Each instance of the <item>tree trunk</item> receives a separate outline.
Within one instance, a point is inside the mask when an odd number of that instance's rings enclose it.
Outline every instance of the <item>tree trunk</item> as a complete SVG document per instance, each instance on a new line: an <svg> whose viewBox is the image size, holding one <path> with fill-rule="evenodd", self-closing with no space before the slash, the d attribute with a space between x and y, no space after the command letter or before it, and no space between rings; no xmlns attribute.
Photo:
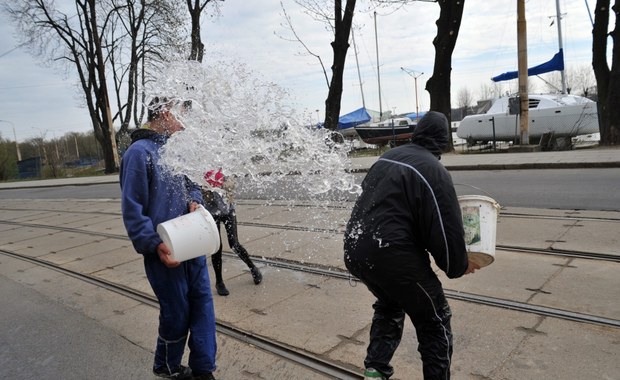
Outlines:
<svg viewBox="0 0 620 380"><path fill-rule="evenodd" d="M119 158L118 154L112 115L109 103L109 94L107 88L105 70L105 62L99 34L98 30L96 12L96 0L89 0L90 14L90 20L95 48L96 65L95 70L97 71L99 84L99 93L97 97L97 106L102 122L101 129L103 133L102 148L104 154L105 172L107 174L118 172L119 166Z"/></svg>
<svg viewBox="0 0 620 380"><path fill-rule="evenodd" d="M609 8L610 0L597 0L595 11L595 19L593 27L593 44L592 63L597 85L598 98L597 103L601 144L605 144L608 139L607 120L607 99L610 76L610 71L607 62L606 53L607 55L607 32L609 20Z"/></svg>
<svg viewBox="0 0 620 380"><path fill-rule="evenodd" d="M334 40L331 44L334 54L333 58L331 83L330 83L328 96L325 102L326 109L324 127L327 129L335 131L337 129L340 111L343 86L343 75L347 51L349 47L349 39L356 0L347 0L345 5L344 16L342 10L342 4L340 0L335 1L335 36Z"/></svg>
<svg viewBox="0 0 620 380"><path fill-rule="evenodd" d="M201 41L200 30L201 32L200 21L200 16L203 9L200 4L200 0L194 0L194 4L192 7L192 0L187 0L188 9L191 17L191 52L188 60L194 60L202 63L204 51L204 45ZM209 0L204 3L206 4L209 3Z"/></svg>
<svg viewBox="0 0 620 380"><path fill-rule="evenodd" d="M435 49L435 56L433 74L426 84L426 89L429 93L430 97L430 110L443 113L448 119L448 132L451 137L451 101L450 97L451 91L451 58L457 39L461 23L464 5L464 0L439 0L440 9L440 16L436 23L437 27L437 34L433 42ZM449 139L449 146L448 150L453 150L452 139Z"/></svg>

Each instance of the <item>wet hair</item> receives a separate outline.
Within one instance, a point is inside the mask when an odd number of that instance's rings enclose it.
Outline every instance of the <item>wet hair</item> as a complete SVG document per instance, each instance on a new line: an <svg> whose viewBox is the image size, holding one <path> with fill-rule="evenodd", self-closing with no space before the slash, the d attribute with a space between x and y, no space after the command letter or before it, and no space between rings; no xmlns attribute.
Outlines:
<svg viewBox="0 0 620 380"><path fill-rule="evenodd" d="M170 109L173 104L173 100L167 97L163 97L155 96L150 102L147 108L148 109L147 118L149 122L160 118L162 112Z"/></svg>

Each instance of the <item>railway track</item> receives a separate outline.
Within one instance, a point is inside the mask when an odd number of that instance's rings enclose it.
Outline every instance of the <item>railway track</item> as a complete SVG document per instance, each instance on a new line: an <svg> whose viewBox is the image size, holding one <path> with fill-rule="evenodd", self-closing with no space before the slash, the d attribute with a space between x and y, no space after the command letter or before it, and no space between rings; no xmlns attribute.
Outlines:
<svg viewBox="0 0 620 380"><path fill-rule="evenodd" d="M280 358L310 369L327 377L348 380L361 379L364 377L359 374L359 370L350 369L329 361L307 352L303 352L270 339L241 330L230 324L216 321L216 328L217 332L262 350ZM0 254L27 262L56 271L63 274L80 280L131 299L154 308L160 308L156 298L143 292L90 275L65 268L47 261L2 249L0 249Z"/></svg>
<svg viewBox="0 0 620 380"><path fill-rule="evenodd" d="M550 248L546 249L534 248L522 246L518 246L497 244L496 249L520 253L540 254L544 255L596 260L600 260L612 262L620 262L620 255L593 252L589 252ZM81 233L96 236L111 238L128 240L126 235L84 230L85 229L57 226L52 226L43 224L23 222L18 222L6 220L0 220L0 224L5 224L23 227L42 228L68 232ZM238 226L246 226L282 230L311 232L331 234L341 234L342 230L313 227L308 227L288 225L250 222L243 222L239 221ZM99 213L103 215L112 215L109 213Z"/></svg>
<svg viewBox="0 0 620 380"><path fill-rule="evenodd" d="M217 328L224 341L235 342L250 357L270 358L292 370L315 374L319 378L361 378L357 363L362 359L370 314L366 315L372 298L360 283L347 272L336 255L334 241L340 239L348 205L327 206L325 223L312 215L324 216L322 211L316 212L310 203L285 204L239 201L238 208L246 219L238 224L247 228L240 235L254 236L248 242L253 261L265 269L266 286L254 287L242 262L231 252L224 252L231 289L235 289L233 298L216 298L220 319ZM471 343L471 349L459 352L469 364L482 351L488 360L496 355L486 338L482 339L479 328L498 334L515 329L510 341L502 342L532 360L540 356L531 351L536 344L547 342L546 362L560 363L557 368L571 367L563 373L582 373L571 358L558 356L552 350L559 341L567 347L581 347L581 342L597 342L603 349L583 348L584 354L603 373L614 373L617 365L609 364L609 357L620 328L611 290L618 284L612 275L618 259L603 241L599 253L521 247L523 240L515 240L511 234L512 245L497 245L505 260L498 261L498 267L480 277L468 277L465 281L447 282L446 296L452 300L454 309L468 326L458 334ZM0 256L7 255L2 248L30 260L37 255L45 263L92 273L138 289L146 289L143 282L117 275L141 270L141 259L129 256L132 252L122 226L118 200L99 201L36 201L33 205L14 202L0 206L0 240L6 242L0 248ZM583 247L562 234L585 221L585 228L576 231L579 237L587 230L597 230L599 224L612 232L620 219L606 218L606 213L562 214L556 211L534 210L530 213L502 213L501 217L512 221L503 225L504 232L532 220L545 231L546 226L556 226L551 232L567 241L559 247ZM405 373L404 378L414 378L419 371L419 364L402 355L395 364ZM110 251L113 258L102 247L100 253L81 251L80 245L93 241L99 246L121 246L121 251ZM479 366L460 364L454 371L462 375L477 373ZM328 251L304 250L307 243L320 245L325 240ZM146 297L142 303L158 307L151 295L138 292L137 297ZM591 286L572 285L570 277L576 274L582 284L593 279ZM254 370L273 373L273 367L250 366ZM488 324L479 320L484 312L495 322ZM531 244L543 247L547 233ZM528 273L521 277L517 272L521 262ZM406 336L408 347L415 347L416 339ZM497 363L511 363L510 354ZM350 316L343 320L333 311ZM604 276L588 277L591 273L600 273ZM518 369L527 377L533 373ZM503 271L512 271L503 279ZM121 284L119 292L127 292ZM594 245L584 249L596 249Z"/></svg>
<svg viewBox="0 0 620 380"><path fill-rule="evenodd" d="M526 303L482 295L446 289L445 293L448 298L505 309L514 310L539 315L611 327L620 327L620 320L613 319L592 315ZM325 276L348 281L353 283L358 281L346 271L340 268L308 263L301 263L297 261L252 256L252 261L276 268ZM503 249L498 244L497 248L524 253L540 253L549 255L616 262L620 262L620 256L597 253L549 250L507 246ZM82 229L56 226L50 226L32 223L13 222L0 220L0 224L10 224L23 227L36 228L43 228L109 238L128 240L127 236L115 234L87 231ZM4 255L9 255L51 267L60 271L65 270L47 262L4 250L0 250ZM269 228L290 229L286 226L267 224L250 223L245 225L251 225ZM225 257L236 260L237 256L231 253L224 252ZM304 231L317 231L312 229L300 229ZM108 284L113 287L121 285Z"/></svg>
<svg viewBox="0 0 620 380"><path fill-rule="evenodd" d="M511 218L528 219L551 220L580 221L620 222L620 218L616 217L602 217L586 216L577 210L566 211L566 214L561 216L553 215L548 215L541 213L515 212L503 210L500 213L500 218ZM120 210L107 212L99 211L64 210L45 208L37 208L36 211L45 212L53 212L77 214L104 215L114 215L121 216ZM321 205L321 208L337 210L350 210L353 205L352 201L340 203ZM294 208L315 208L319 207L311 202L295 203L270 204L273 206L278 206ZM257 207L266 206L265 202L261 202L238 200L237 206L252 206ZM0 210L13 211L35 211L31 208L15 207L2 207ZM118 206L119 200L113 200L110 202ZM82 200L78 200L75 202L89 202Z"/></svg>

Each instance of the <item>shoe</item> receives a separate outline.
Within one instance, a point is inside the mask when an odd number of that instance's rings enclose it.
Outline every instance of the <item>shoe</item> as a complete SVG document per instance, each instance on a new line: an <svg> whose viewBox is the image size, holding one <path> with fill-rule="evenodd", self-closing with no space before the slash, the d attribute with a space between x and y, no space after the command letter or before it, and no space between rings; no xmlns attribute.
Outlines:
<svg viewBox="0 0 620 380"><path fill-rule="evenodd" d="M192 373L191 368L181 365L171 372L165 367L160 367L153 370L153 374L158 377L170 379L184 380L188 380L192 379Z"/></svg>
<svg viewBox="0 0 620 380"><path fill-rule="evenodd" d="M215 378L212 373L205 373L198 375L194 375L193 380L215 380Z"/></svg>
<svg viewBox="0 0 620 380"><path fill-rule="evenodd" d="M228 296L230 293L223 282L220 282L215 284L217 293L221 296Z"/></svg>
<svg viewBox="0 0 620 380"><path fill-rule="evenodd" d="M386 378L382 373L378 371L373 368L367 368L364 373L364 380L387 380L387 376Z"/></svg>
<svg viewBox="0 0 620 380"><path fill-rule="evenodd" d="M253 279L254 283L257 285L261 283L262 281L262 275L258 267L253 267L250 269Z"/></svg>

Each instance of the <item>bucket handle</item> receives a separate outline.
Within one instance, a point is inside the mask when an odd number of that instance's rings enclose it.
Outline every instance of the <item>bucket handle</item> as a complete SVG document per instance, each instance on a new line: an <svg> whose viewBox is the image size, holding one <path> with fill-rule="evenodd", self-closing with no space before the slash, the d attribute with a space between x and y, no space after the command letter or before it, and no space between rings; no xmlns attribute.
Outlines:
<svg viewBox="0 0 620 380"><path fill-rule="evenodd" d="M461 183L454 183L455 187L456 185L465 186L466 186L477 190L482 192L491 198L494 199L494 197L486 191L482 189L472 185Z"/></svg>

